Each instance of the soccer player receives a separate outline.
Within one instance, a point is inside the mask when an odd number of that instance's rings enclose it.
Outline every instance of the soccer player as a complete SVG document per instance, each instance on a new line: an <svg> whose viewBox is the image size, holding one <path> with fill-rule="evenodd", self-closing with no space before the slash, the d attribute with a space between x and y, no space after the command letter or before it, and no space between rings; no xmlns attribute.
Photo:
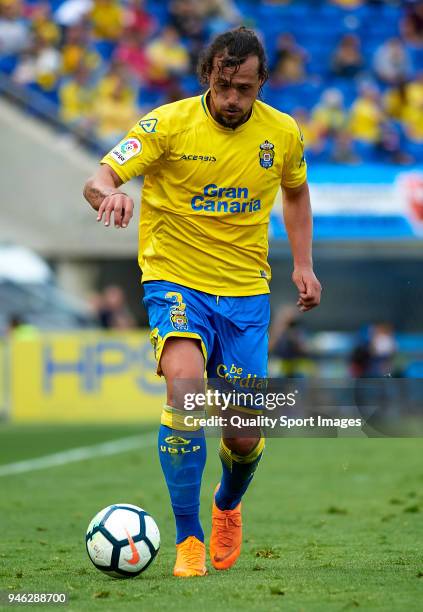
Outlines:
<svg viewBox="0 0 423 612"><path fill-rule="evenodd" d="M242 27L219 35L204 52L199 63L200 82L208 88L205 94L161 106L140 120L102 160L100 168L86 183L83 195L98 213L97 221L125 229L133 216L134 202L118 187L135 176L144 175L141 206L139 259L158 372L166 378L167 400L162 413L158 448L176 522L176 561L173 575L184 577L206 575L205 537L199 520L199 495L206 454L203 428L186 425L183 399L187 390L201 390L206 370L208 377L222 377L236 371L238 375L265 378L267 370L267 334L269 323L269 284L271 273L267 260L269 216L279 187L283 188L284 218L294 260L293 280L299 291L297 306L303 313L320 304L321 286L312 269L312 219L301 133L294 119L257 99L268 74L263 46L253 31ZM264 441L259 430L250 435L220 439L221 479L213 498L210 555L213 566L220 570L231 568L240 554L242 539L241 502L263 453Z"/></svg>

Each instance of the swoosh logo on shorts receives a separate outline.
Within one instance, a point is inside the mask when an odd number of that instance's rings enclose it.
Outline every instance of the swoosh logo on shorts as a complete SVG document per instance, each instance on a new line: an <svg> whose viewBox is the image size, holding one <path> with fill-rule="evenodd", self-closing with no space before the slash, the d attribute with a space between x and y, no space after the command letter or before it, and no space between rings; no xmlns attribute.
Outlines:
<svg viewBox="0 0 423 612"><path fill-rule="evenodd" d="M125 529L130 547L132 552L132 556L130 559L126 559L127 562L132 565L136 565L140 560L140 556L138 551L132 538L128 531L128 530Z"/></svg>

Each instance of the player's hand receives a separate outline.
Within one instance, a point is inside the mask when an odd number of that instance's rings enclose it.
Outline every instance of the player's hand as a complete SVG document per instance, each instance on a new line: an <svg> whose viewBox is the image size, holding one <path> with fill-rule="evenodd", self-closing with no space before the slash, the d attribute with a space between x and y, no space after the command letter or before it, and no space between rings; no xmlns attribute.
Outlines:
<svg viewBox="0 0 423 612"><path fill-rule="evenodd" d="M110 225L112 216L114 217L114 226L117 228L126 228L133 216L134 204L133 200L127 195L117 191L105 197L102 202L98 211L97 222L101 222L104 214L104 224L106 227Z"/></svg>
<svg viewBox="0 0 423 612"><path fill-rule="evenodd" d="M295 267L292 275L292 279L299 292L299 298L297 302L297 305L300 311L305 312L319 305L321 297L322 288L320 283L314 273L312 268L308 267L307 268Z"/></svg>

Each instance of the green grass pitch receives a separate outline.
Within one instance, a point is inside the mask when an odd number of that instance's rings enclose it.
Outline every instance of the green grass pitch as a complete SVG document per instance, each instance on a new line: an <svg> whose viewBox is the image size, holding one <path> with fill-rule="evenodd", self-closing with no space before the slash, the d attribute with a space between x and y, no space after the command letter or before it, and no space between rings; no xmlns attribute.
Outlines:
<svg viewBox="0 0 423 612"><path fill-rule="evenodd" d="M211 568L205 578L177 579L171 576L174 558L174 527L167 494L154 447L13 476L0 477L0 589L23 591L65 591L71 596L69 605L49 607L68 610L183 611L327 611L352 609L390 611L423 610L423 446L421 439L335 439L290 438L269 441L262 462L244 502L244 546L240 560L232 570L218 573ZM128 502L142 506L154 516L161 531L162 547L156 560L145 574L130 580L113 580L97 571L91 564L85 551L84 536L89 521L96 512L109 503ZM0 463L3 464L143 432L130 426L18 427L3 424L0 428ZM210 530L211 494L220 474L216 439L211 439L202 492L202 518L207 536Z"/></svg>

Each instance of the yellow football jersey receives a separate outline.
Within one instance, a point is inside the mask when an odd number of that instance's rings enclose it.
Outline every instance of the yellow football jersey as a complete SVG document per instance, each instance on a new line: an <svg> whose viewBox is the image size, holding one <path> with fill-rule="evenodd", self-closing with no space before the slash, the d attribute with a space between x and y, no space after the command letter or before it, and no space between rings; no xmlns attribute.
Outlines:
<svg viewBox="0 0 423 612"><path fill-rule="evenodd" d="M268 227L270 214L279 186L295 187L304 183L306 175L302 136L295 120L260 101L254 103L251 116L245 123L234 129L224 127L214 120L208 109L205 94L159 107L138 122L127 135L101 162L110 165L124 182L136 176L145 175L141 204L139 260L143 282L151 280L165 280L216 295L227 296L257 295L269 292L270 267L267 261L268 247Z"/></svg>

